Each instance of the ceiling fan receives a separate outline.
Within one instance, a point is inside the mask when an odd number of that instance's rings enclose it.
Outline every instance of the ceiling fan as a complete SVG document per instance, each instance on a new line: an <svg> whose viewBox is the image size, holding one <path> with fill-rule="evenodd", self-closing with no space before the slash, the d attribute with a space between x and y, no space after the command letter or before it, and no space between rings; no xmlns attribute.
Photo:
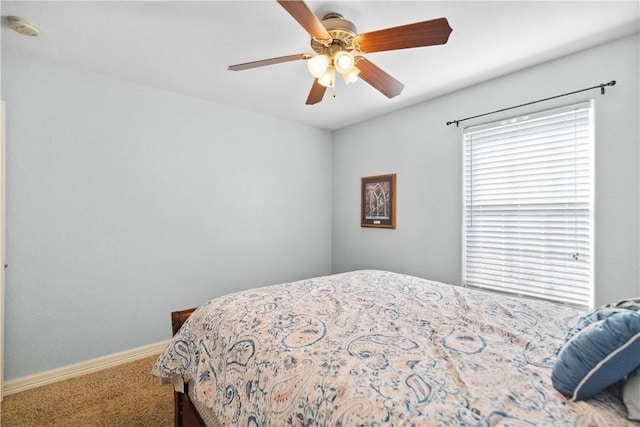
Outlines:
<svg viewBox="0 0 640 427"><path fill-rule="evenodd" d="M404 88L403 84L365 58L361 54L446 44L452 30L445 17L366 33L358 34L355 25L337 13L328 13L320 21L303 0L276 0L311 36L311 46L316 54L303 53L261 60L228 66L228 70L237 71L298 60L307 60L308 70L315 79L306 101L306 105L313 105L321 101L328 87L334 87L336 72L342 77L347 84L355 81L360 78L386 96L392 98L400 94Z"/></svg>

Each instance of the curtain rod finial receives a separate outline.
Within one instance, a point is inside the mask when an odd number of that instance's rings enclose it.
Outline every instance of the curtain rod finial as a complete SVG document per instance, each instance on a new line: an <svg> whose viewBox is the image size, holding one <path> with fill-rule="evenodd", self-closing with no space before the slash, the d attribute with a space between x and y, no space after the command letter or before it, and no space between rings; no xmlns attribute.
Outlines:
<svg viewBox="0 0 640 427"><path fill-rule="evenodd" d="M605 93L605 87L608 86L615 86L617 82L614 80L611 81L605 84L601 84L600 86L601 94L604 95Z"/></svg>

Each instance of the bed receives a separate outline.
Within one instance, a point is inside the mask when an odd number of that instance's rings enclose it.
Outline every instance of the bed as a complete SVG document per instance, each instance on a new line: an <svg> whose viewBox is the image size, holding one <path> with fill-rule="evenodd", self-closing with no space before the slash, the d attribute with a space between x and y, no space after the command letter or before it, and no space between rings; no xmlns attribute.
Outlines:
<svg viewBox="0 0 640 427"><path fill-rule="evenodd" d="M253 289L215 298L197 308L172 313L175 334L153 367L152 374L171 380L176 390L176 425L314 426L639 426L626 418L627 413L622 397L622 388L619 382L587 400L575 401L560 394L551 383L551 371L569 330L585 312L570 307L534 300L504 296L385 271L361 270Z"/></svg>

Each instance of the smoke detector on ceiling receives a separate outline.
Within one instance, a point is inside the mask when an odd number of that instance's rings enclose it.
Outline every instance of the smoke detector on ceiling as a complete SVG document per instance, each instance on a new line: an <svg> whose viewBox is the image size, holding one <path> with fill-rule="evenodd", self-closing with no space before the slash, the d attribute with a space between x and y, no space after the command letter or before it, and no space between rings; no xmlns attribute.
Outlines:
<svg viewBox="0 0 640 427"><path fill-rule="evenodd" d="M8 16L7 19L9 23L10 28L21 34L34 37L38 36L40 32L38 28L33 24L19 17L15 16Z"/></svg>

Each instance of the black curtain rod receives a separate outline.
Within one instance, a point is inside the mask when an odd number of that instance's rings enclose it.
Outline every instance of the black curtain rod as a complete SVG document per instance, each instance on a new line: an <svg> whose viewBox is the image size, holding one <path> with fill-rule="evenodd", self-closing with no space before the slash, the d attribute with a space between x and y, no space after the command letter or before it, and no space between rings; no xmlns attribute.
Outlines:
<svg viewBox="0 0 640 427"><path fill-rule="evenodd" d="M613 86L617 83L613 79L612 81L595 86L579 90L558 95L551 97L514 106L486 113L452 121L449 121L445 124L448 126L455 123L458 128L460 122L493 114L517 108L562 97L586 91L595 89L600 88L601 94L604 95L606 86Z"/></svg>

